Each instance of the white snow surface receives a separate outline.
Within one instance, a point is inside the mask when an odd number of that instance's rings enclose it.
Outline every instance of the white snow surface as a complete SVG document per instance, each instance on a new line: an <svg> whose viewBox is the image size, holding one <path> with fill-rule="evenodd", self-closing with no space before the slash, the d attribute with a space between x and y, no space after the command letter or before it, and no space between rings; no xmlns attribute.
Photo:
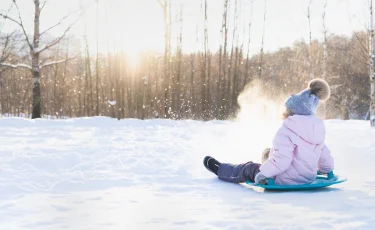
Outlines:
<svg viewBox="0 0 375 230"><path fill-rule="evenodd" d="M83 230L106 229L277 229L374 229L375 222L375 129L371 129L368 121L349 121L333 120L325 121L327 129L327 143L335 159L335 173L348 178L347 182L327 188L313 191L273 192L247 186L222 182L204 168L202 161L205 155L212 155L222 162L240 163L251 160L260 162L262 150L270 145L272 138L279 126L280 122L260 122L256 123L220 121L205 122L188 120L183 121L161 120L140 120L132 119L118 120L102 117L61 120L32 120L20 118L0 118L0 230L36 229L40 230L75 229Z"/></svg>

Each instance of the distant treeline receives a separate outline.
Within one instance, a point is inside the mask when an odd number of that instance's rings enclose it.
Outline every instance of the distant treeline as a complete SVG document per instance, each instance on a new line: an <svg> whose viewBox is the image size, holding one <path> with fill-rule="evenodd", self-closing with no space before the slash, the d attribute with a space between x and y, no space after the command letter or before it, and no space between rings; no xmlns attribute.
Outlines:
<svg viewBox="0 0 375 230"><path fill-rule="evenodd" d="M134 66L124 53L92 54L86 49L85 54L65 62L44 68L41 74L41 88L42 114L53 115L58 117L109 116L119 118L136 118L145 119L149 118L196 119L229 119L239 108L237 101L238 96L248 83L256 82L262 87L261 96L276 100L279 96L299 92L311 78L324 76L331 86L332 94L323 114L321 108L320 113L327 118L339 118L343 119L354 118L365 119L369 109L370 92L368 50L368 33L359 32L350 37L331 35L327 37L326 50L327 54L326 71L323 76L324 51L322 42L313 41L311 45L303 42L297 42L291 47L286 47L271 53L263 53L250 57L236 43L230 47L222 45L218 51L213 53L208 50L198 53L184 54L179 46L174 53L168 51L163 55L143 54L139 63ZM31 114L32 77L29 70L2 66L0 70L0 114ZM55 49L50 53L55 60L63 59L78 52L68 49L61 51ZM7 45L9 50L3 49L2 59L6 61L21 59ZM4 36L1 41L3 48L6 41Z"/></svg>

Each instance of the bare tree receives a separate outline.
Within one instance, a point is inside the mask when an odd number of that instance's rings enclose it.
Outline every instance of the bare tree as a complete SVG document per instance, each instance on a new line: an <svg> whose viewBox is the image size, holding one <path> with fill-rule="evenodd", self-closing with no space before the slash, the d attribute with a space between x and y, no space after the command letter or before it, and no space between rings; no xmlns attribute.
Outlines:
<svg viewBox="0 0 375 230"><path fill-rule="evenodd" d="M209 73L209 67L210 67L208 63L209 58L208 37L208 9L207 0L203 0L205 1L202 1L204 14L204 48L203 59L201 62L201 79L202 83L201 87L202 89L201 93L202 95L201 108L202 116L204 119L208 119L208 107L210 91L210 86L209 88L210 81L208 73Z"/></svg>
<svg viewBox="0 0 375 230"><path fill-rule="evenodd" d="M233 62L231 61L232 71L232 76L230 80L231 82L231 89L229 97L229 104L231 108L230 113L231 114L238 109L237 106L237 99L239 87L240 87L239 84L241 76L241 63L243 59L243 39L240 45L239 37L240 33L239 23L237 23L241 21L241 17L242 1L237 2L236 0L235 2L234 20L233 37L232 50L231 59L232 59L233 56Z"/></svg>
<svg viewBox="0 0 375 230"><path fill-rule="evenodd" d="M193 53L191 54L190 55L190 68L189 91L189 97L188 101L189 101L188 105L189 107L188 111L190 112L191 118L192 116L193 118L195 110L194 112L195 107L194 104L196 100L195 89L194 85L195 81L195 67L196 69L195 60L195 54Z"/></svg>
<svg viewBox="0 0 375 230"><path fill-rule="evenodd" d="M250 51L251 33L252 18L253 10L253 0L251 0L250 9L250 19L248 27L248 34L247 51L246 60L245 69L245 73L244 84L243 84L244 86L246 82L250 82L249 76L249 65Z"/></svg>
<svg viewBox="0 0 375 230"><path fill-rule="evenodd" d="M25 29L19 8L16 0L13 0L13 4L15 5L18 14L17 19L9 16L5 14L0 13L0 16L18 25L22 31L26 43L29 48L29 55L31 62L27 64L23 63L12 64L10 63L1 62L0 65L9 67L14 68L23 68L28 69L31 73L33 80L32 103L32 118L41 118L41 99L40 82L41 70L46 67L52 65L66 61L65 59L63 60L54 61L42 64L40 64L40 57L41 53L45 51L59 43L66 35L76 21L75 21L70 25L66 28L62 35L58 37L51 42L41 46L40 45L41 36L53 28L61 24L68 16L64 17L61 21L42 32L40 32L40 15L48 0L45 0L41 5L39 0L33 0L34 4L34 30L32 42L29 36Z"/></svg>
<svg viewBox="0 0 375 230"><path fill-rule="evenodd" d="M175 73L174 82L173 84L175 93L174 91L175 96L173 98L174 104L173 108L176 116L176 118L181 118L182 114L181 113L182 93L181 87L182 88L181 84L182 68L183 57L182 52L182 42L183 36L182 38L183 28L183 6L181 3L180 9L179 16L178 20L180 24L180 29L179 33L177 37L177 50L176 55L177 61L177 65Z"/></svg>
<svg viewBox="0 0 375 230"><path fill-rule="evenodd" d="M95 67L96 75L96 111L96 116L99 116L99 103L100 105L99 98L99 27L99 0L96 0L96 39L96 63Z"/></svg>
<svg viewBox="0 0 375 230"><path fill-rule="evenodd" d="M326 0L324 5L323 16L322 14L323 28L323 33L324 37L323 44L323 58L322 75L322 79L325 79L326 77L327 62L328 58L327 43L327 33L325 17L326 17L326 12L327 0ZM326 103L324 103L323 106L323 117L326 118ZM311 32L310 33L311 35Z"/></svg>
<svg viewBox="0 0 375 230"><path fill-rule="evenodd" d="M263 66L263 62L264 46L264 41L265 31L266 15L267 0L264 0L264 9L263 26L262 39L261 44L261 48L259 56L259 64L258 77L261 78L262 76Z"/></svg>
<svg viewBox="0 0 375 230"><path fill-rule="evenodd" d="M163 79L164 95L164 116L169 119L170 115L169 112L171 104L170 101L170 70L169 66L170 54L170 26L171 28L170 21L170 4L171 4L170 0L158 0L159 5L161 6L163 11L164 29L164 43L165 41L164 48L164 75Z"/></svg>
<svg viewBox="0 0 375 230"><path fill-rule="evenodd" d="M225 83L226 79L227 59L227 55L228 33L228 6L229 0L224 0L224 10L222 18L221 37L222 40L220 45L219 56L219 80L217 85L218 91L217 90L219 108L217 110L217 117L220 119L224 119L227 105L227 102L225 98L226 87Z"/></svg>
<svg viewBox="0 0 375 230"><path fill-rule="evenodd" d="M322 74L322 78L325 79L326 77L326 69L328 56L327 45L327 32L326 25L325 21L326 13L327 0L326 0L324 5L324 9L322 17L323 25L323 33L324 37L323 44L323 61Z"/></svg>
<svg viewBox="0 0 375 230"><path fill-rule="evenodd" d="M115 82L112 72L112 58L113 60L110 50L110 46L109 37L107 40L107 62L106 75L108 79L106 80L108 81L109 95L107 95L107 100L109 96L109 98L108 102L110 106L110 115L113 119L114 118L116 117L115 113L116 103L117 103L114 99L114 93L115 87L114 80ZM107 5L108 1L105 1L105 20L106 28L108 28L108 10Z"/></svg>
<svg viewBox="0 0 375 230"><path fill-rule="evenodd" d="M86 32L85 30L85 37L84 35L85 45L85 74L85 78L84 82L85 86L84 91L84 102L83 104L84 108L84 112L85 116L91 116L92 114L92 83L91 63L90 53L88 43Z"/></svg>
<svg viewBox="0 0 375 230"><path fill-rule="evenodd" d="M14 40L14 32L10 34L8 34L4 37L0 37L0 43L2 46L2 48L0 58L0 63L1 63L7 60L10 56L14 46L12 43L12 40ZM4 99L5 95L4 90L4 83L3 74L6 69L0 69L0 110L2 114L4 111L4 104L3 104L5 100Z"/></svg>
<svg viewBox="0 0 375 230"><path fill-rule="evenodd" d="M234 73L235 69L235 63L233 63L233 59L235 55L234 49L235 45L237 45L235 41L236 41L237 27L237 18L238 0L235 0L234 2L233 27L232 40L229 63L228 68L228 76L226 96L229 107L231 108L233 103L233 97L234 85L235 81L234 74L232 76L232 70ZM228 109L227 111L227 115L229 115L230 111Z"/></svg>
<svg viewBox="0 0 375 230"><path fill-rule="evenodd" d="M65 62L64 65L64 70L62 76L63 76L60 85L61 90L60 93L60 112L62 112L61 109L65 107L65 99L66 101L65 93L66 79L68 70L67 69L68 62ZM65 59L69 59L69 46L70 44L69 39L66 48Z"/></svg>
<svg viewBox="0 0 375 230"><path fill-rule="evenodd" d="M314 75L312 71L312 40L311 23L311 18L310 9L312 1L313 0L310 0L309 3L307 11L307 15L309 27L309 42L310 46L308 58L308 62L309 76L312 80L314 77Z"/></svg>

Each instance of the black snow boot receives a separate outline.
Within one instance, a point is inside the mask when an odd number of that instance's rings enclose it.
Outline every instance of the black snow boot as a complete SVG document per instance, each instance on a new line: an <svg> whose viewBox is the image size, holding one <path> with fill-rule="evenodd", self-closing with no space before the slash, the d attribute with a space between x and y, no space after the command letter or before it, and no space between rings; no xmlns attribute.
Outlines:
<svg viewBox="0 0 375 230"><path fill-rule="evenodd" d="M205 157L203 162L205 167L210 171L217 175L217 172L219 167L221 163L212 157L208 156Z"/></svg>

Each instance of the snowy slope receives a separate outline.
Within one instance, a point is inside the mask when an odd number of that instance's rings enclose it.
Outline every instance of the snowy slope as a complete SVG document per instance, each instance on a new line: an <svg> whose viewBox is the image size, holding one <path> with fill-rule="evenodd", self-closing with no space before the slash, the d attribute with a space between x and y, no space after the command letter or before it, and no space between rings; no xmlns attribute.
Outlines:
<svg viewBox="0 0 375 230"><path fill-rule="evenodd" d="M278 127L278 122L253 124L244 122L212 121L208 122L190 121L151 120L145 121L130 119L119 121L102 117L65 120L29 120L18 118L0 118L0 230L35 229L91 229L279 229L373 229L375 221L375 129L370 128L367 121L327 121L327 142L336 160L336 173L348 177L348 182L322 190L305 192L271 192L219 181L202 166L202 159L207 154L217 157L219 161L237 163L248 160L259 161L261 151L270 144L272 136Z"/></svg>

